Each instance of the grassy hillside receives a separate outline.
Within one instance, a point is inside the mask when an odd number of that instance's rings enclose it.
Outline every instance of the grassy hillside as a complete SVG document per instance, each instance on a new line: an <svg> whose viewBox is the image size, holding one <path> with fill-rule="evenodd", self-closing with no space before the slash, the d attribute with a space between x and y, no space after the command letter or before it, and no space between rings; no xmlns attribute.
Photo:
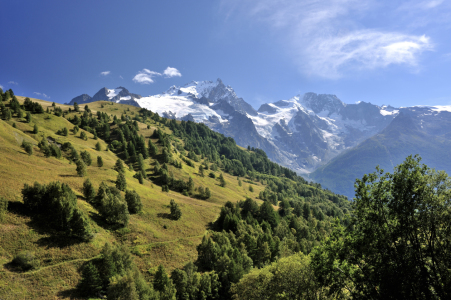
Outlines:
<svg viewBox="0 0 451 300"><path fill-rule="evenodd" d="M180 169L169 163L168 168L174 179L186 181L191 177L196 188L191 196L178 191L163 192L159 178L153 171L158 160L161 165L164 146L159 138L154 138L154 132L158 129L165 134L172 147L171 159L181 162L195 150L184 152L192 141L180 133L174 134L165 119L139 118L137 125L147 144L150 139L156 146L160 154L143 160L147 179L142 184L134 177L139 169L135 162L131 170L126 166L125 175L128 189L135 190L140 195L143 206L142 213L131 215L128 227L111 226L101 218L96 208L89 204L83 196L82 187L86 178L90 179L97 190L102 181L113 187L119 173L113 168L119 157L125 160L123 152L107 150L114 136L108 142L83 129L74 135L74 125L69 121L87 114L81 106L79 112L73 111L74 107L56 104L56 114L51 102L35 99L30 100L42 106L44 113L33 113L28 123L24 114L21 119L15 113L0 120L0 196L8 199L8 211L0 225L0 299L53 299L78 297L76 286L80 279L80 267L88 261L97 257L106 242L116 245L124 245L132 252L134 261L147 280L153 275L158 265L163 264L168 271L182 267L188 262L196 260L197 256L196 246L200 243L210 223L216 220L223 205L228 201L236 202L249 197L262 204L261 198L271 197L271 187L266 184L270 178L278 179L282 170L266 164L269 174L246 171L238 181L235 168L245 168L233 160L228 161L225 157L217 158L216 162L203 155L197 155L200 161L189 160L193 166L182 163ZM78 241L46 226L47 220L43 218L37 219L24 206L21 191L25 184L31 185L35 182L46 184L56 181L67 184L76 194L78 208L84 212L93 231L93 238L88 242ZM86 151L90 154L93 162L87 169L87 177L81 177L77 175L75 164L65 152L61 158L46 157L38 146L44 137L51 144L62 145L69 142L78 152ZM113 118L134 118L142 115L140 108L103 101L88 104L93 117L99 112L109 115L112 132L120 126L114 124ZM37 267L30 271L21 271L11 262L15 256L24 251L34 254ZM172 198L178 203L183 214L180 220L169 219L169 203ZM307 193L305 200L325 194L315 186L296 183ZM204 200L196 197L197 187L210 188L211 198ZM200 164L211 165L216 163L220 165L218 171L206 170L203 178L199 173ZM22 146L24 141L33 144L33 154L29 156ZM210 171L218 177L222 173L227 186L222 187L219 181L209 176ZM234 151L248 155L253 151L235 146ZM3 98L4 110L9 108L11 100ZM103 167L98 167L96 161L98 155L103 158ZM57 134L63 127L68 129L68 136ZM58 106L64 112L64 116L57 116ZM87 141L80 138L81 131L87 134ZM26 99L16 96L22 106ZM329 193L328 197L335 197L337 202L344 201ZM278 206L277 193L275 197L274 208ZM335 209L331 214L331 219L339 211ZM95 150L98 142L103 150ZM33 133L36 124L39 132ZM291 181L283 176L282 181Z"/></svg>

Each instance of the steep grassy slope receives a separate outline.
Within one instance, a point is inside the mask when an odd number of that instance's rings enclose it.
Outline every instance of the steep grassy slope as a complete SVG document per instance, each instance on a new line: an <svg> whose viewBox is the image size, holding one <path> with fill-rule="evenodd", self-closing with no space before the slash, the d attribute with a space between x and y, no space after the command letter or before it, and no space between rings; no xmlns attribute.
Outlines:
<svg viewBox="0 0 451 300"><path fill-rule="evenodd" d="M82 185L85 178L77 176L75 164L66 159L46 158L35 146L33 155L29 156L21 146L23 140L37 145L44 135L60 143L69 142L79 151L87 149L93 159L93 164L88 167L88 177L97 188L102 181L106 181L109 185L114 185L117 174L112 168L118 157L111 151L95 151L95 143L100 142L104 150L108 145L100 139L94 140L92 134L88 133L88 140L84 141L70 132L67 137L56 135L56 131L64 127L72 129L73 125L64 118L49 114L33 114L31 124L13 117L10 121L0 121L0 195L9 200L9 212L0 227L0 298L5 299L38 298L45 299L68 296L79 280L77 268L85 261L98 255L105 242L127 244L136 256L135 260L143 273L159 264L163 264L170 269L183 266L188 260L195 260L197 255L195 247L199 244L209 222L214 221L222 205L228 200L236 201L249 196L255 198L264 187L258 183L253 184L254 192L249 192L248 185L238 186L236 177L223 173L228 184L226 188L220 187L214 178L197 176L197 169L185 165L180 170L170 166L176 177L186 179L191 175L196 186L209 187L213 196L207 201L187 197L175 192L163 193L160 187L147 180L141 185L132 177L134 173L127 169L125 173L129 189L134 189L140 194L144 207L142 214L131 216L128 228L121 230L111 230L100 220L95 209L83 200ZM68 184L78 196L78 204L90 217L90 222L96 232L93 240L89 243L76 243L52 232L42 231L40 224L24 213L21 197L21 190L25 184L32 184L36 181L42 183L58 181ZM21 273L14 270L10 263L15 254L25 250L33 251L42 266L36 271ZM138 109L129 105L105 105L104 111L110 114L120 116L126 109L128 114L138 113ZM180 221L174 221L167 217L170 198L174 199L181 207L183 215ZM148 139L155 128L155 123L147 130L147 125L140 123L140 133ZM101 108L102 103L91 103L90 107L94 113ZM95 160L97 156L102 156L104 163L102 168L97 167ZM51 107L51 103L35 99L31 99L42 104L44 108ZM39 134L32 134L34 124L38 124ZM150 169L154 161L148 158L146 163ZM23 101L22 97L17 97L19 101ZM61 290L70 290L66 294ZM70 107L61 106L64 110ZM17 128L13 128L13 122Z"/></svg>

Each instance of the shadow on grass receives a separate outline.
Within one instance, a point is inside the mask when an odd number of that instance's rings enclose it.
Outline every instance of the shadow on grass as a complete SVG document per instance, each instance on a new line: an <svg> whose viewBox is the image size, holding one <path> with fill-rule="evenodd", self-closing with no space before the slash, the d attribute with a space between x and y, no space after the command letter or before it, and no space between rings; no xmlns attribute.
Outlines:
<svg viewBox="0 0 451 300"><path fill-rule="evenodd" d="M58 176L66 178L67 177L80 177L77 175L67 175L63 174L65 175L61 174Z"/></svg>
<svg viewBox="0 0 451 300"><path fill-rule="evenodd" d="M67 290L59 291L57 294L58 298L71 299L88 299L87 297L83 297L80 293L80 291L76 288L72 288Z"/></svg>
<svg viewBox="0 0 451 300"><path fill-rule="evenodd" d="M169 213L159 213L158 212L157 217L165 219L173 220L173 219Z"/></svg>
<svg viewBox="0 0 451 300"><path fill-rule="evenodd" d="M8 211L12 213L24 216L29 216L29 213L24 203L17 201L8 201Z"/></svg>
<svg viewBox="0 0 451 300"><path fill-rule="evenodd" d="M102 216L101 216L97 213L91 212L90 211L89 216L98 226L110 231L116 231L116 230L124 228L125 227L121 224L112 224L105 221Z"/></svg>

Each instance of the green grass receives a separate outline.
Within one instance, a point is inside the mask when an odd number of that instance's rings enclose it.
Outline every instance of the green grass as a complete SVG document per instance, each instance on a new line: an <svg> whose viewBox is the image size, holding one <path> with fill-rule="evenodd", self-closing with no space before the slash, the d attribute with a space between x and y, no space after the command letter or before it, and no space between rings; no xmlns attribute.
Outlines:
<svg viewBox="0 0 451 300"><path fill-rule="evenodd" d="M211 190L211 199L205 200L187 197L175 192L163 193L160 187L147 180L142 186L133 176L135 172L126 171L127 188L137 190L143 203L143 212L137 215L131 215L128 230L114 230L95 221L99 219L96 209L83 200L82 185L85 179L77 176L75 164L66 159L46 158L39 150L37 145L43 136L51 137L60 143L69 142L79 151L86 150L91 154L93 164L87 167L88 177L97 189L102 180L113 186L117 173L112 168L118 157L111 151L95 151L95 144L99 141L105 150L107 145L102 139L95 140L89 132L87 142L79 138L80 132L75 136L72 132L73 125L64 118L45 113L39 115L33 114L31 124L13 117L8 123L0 119L0 196L6 197L10 202L9 210L4 221L0 225L0 299L56 299L74 297L76 284L80 278L79 269L84 262L98 256L105 242L128 245L140 270L148 276L153 268L162 264L170 271L196 259L197 253L196 248L207 228L208 224L216 219L223 204L227 201L235 202L250 197L255 199L264 186L259 183L253 183L254 192L249 192L249 183L244 183L240 188L237 178L223 172L227 185L224 189L219 186L218 180L208 177L209 169L202 178L197 174L200 163L195 163L195 169L184 164L182 169L169 166L176 179L193 178L196 187L202 186ZM93 240L88 243L75 243L66 237L43 230L45 224L39 222L21 212L22 203L21 190L25 184L32 184L36 181L42 184L58 181L68 184L78 196L78 205L87 215L95 233ZM32 251L40 263L40 269L26 272L18 272L9 263L21 251ZM93 113L99 110L118 117L128 108L127 114L138 113L139 108L102 101L88 104ZM178 222L167 218L170 199L174 199L180 205L183 215ZM149 121L151 128L147 130L147 124L139 123L140 131L147 141L159 124ZM33 155L29 156L21 146L23 140L35 145ZM64 127L69 128L69 135L64 137L55 133ZM45 110L51 106L51 102L35 99L31 99L40 103ZM97 155L102 156L104 164L100 169L96 164ZM39 134L32 134L34 124L39 126ZM155 160L148 159L145 162L150 169ZM70 106L58 105L65 111ZM170 133L170 129L163 127L165 133ZM23 103L24 97L17 97L19 101ZM11 127L15 121L17 128ZM73 111L69 116L77 114Z"/></svg>

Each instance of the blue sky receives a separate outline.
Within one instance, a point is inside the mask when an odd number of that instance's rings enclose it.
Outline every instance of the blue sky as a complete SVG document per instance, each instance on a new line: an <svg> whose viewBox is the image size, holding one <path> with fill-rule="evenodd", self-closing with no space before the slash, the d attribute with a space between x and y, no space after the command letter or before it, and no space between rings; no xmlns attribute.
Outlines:
<svg viewBox="0 0 451 300"><path fill-rule="evenodd" d="M160 93L173 85L182 85L191 81L222 79L224 83L232 86L238 95L257 108L263 103L286 99L300 93L311 92L336 94L345 104L360 101L397 106L423 105L451 105L451 1L435 0L391 1L341 0L255 0L141 1L17 1L3 1L0 22L0 85L5 89L11 88L18 94L64 103L83 93L94 94L102 87L114 88L121 86L144 96Z"/></svg>

